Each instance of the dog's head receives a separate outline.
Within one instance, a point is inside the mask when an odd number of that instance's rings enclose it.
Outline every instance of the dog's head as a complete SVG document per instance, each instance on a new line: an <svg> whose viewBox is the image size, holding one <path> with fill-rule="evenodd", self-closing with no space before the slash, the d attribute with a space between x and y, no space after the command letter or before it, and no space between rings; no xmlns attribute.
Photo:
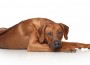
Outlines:
<svg viewBox="0 0 90 65"><path fill-rule="evenodd" d="M67 25L60 23L56 23L52 24L48 24L44 26L43 25L39 31L40 35L39 41L42 43L44 42L49 43L47 44L51 47L50 48L54 49L62 47L61 46L62 41L61 43L61 41L64 35L64 37L67 41L68 37L69 27Z"/></svg>

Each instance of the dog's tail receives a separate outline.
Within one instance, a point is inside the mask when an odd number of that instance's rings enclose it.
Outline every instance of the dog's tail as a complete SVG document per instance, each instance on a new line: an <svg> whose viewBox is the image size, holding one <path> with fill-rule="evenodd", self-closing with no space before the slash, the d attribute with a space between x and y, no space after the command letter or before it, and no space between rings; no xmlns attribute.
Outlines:
<svg viewBox="0 0 90 65"><path fill-rule="evenodd" d="M0 28L0 34L1 34L7 30L7 28Z"/></svg>

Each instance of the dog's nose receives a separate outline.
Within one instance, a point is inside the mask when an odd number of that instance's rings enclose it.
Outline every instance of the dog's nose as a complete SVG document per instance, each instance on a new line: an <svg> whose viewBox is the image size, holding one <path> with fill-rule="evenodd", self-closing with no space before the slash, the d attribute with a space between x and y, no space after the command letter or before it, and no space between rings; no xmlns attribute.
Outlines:
<svg viewBox="0 0 90 65"><path fill-rule="evenodd" d="M55 42L54 40L54 48L60 48L60 42L56 40Z"/></svg>

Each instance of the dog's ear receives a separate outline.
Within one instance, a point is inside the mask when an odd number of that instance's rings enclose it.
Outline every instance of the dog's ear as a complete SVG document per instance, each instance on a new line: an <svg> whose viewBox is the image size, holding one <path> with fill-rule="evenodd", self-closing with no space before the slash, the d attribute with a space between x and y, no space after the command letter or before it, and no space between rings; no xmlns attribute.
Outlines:
<svg viewBox="0 0 90 65"><path fill-rule="evenodd" d="M69 27L66 25L62 23L60 23L59 24L62 28L64 33L64 37L67 41L68 37Z"/></svg>
<svg viewBox="0 0 90 65"><path fill-rule="evenodd" d="M44 41L45 35L45 31L46 25L41 26L38 30L38 35L40 43L43 43Z"/></svg>

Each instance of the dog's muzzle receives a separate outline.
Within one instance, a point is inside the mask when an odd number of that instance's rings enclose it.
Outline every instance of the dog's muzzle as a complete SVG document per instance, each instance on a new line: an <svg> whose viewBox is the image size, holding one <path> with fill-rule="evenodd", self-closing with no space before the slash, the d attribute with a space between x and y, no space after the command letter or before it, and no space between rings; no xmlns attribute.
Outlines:
<svg viewBox="0 0 90 65"><path fill-rule="evenodd" d="M61 48L61 42L60 42L57 40L56 40L53 42L54 43L49 46L54 49L59 48Z"/></svg>

